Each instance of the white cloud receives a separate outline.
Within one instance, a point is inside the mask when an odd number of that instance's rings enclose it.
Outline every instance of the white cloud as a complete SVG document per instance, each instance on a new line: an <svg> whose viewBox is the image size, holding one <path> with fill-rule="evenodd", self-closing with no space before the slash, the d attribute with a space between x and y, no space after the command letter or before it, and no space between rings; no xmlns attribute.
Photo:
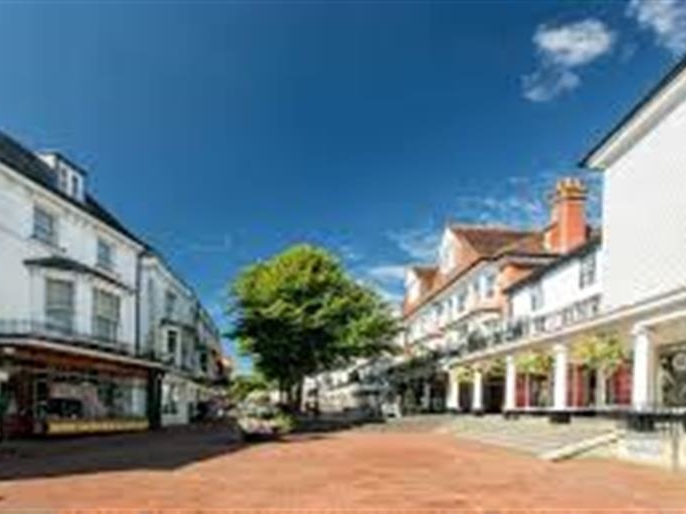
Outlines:
<svg viewBox="0 0 686 514"><path fill-rule="evenodd" d="M402 251L414 260L425 262L434 261L436 257L438 246L440 239L440 232L432 229L409 229L404 231L388 233L388 236L398 247Z"/></svg>
<svg viewBox="0 0 686 514"><path fill-rule="evenodd" d="M380 283L387 284L396 284L394 285L402 284L405 278L406 267L402 265L381 265L370 268L367 272L367 276L371 279Z"/></svg>
<svg viewBox="0 0 686 514"><path fill-rule="evenodd" d="M686 49L686 1L682 0L631 0L627 9L627 15L635 19L641 28L654 32L657 43L669 50L673 55L680 56Z"/></svg>
<svg viewBox="0 0 686 514"><path fill-rule="evenodd" d="M354 263L359 262L362 258L362 256L352 245L343 244L338 247L338 251L341 259L349 263Z"/></svg>
<svg viewBox="0 0 686 514"><path fill-rule="evenodd" d="M588 19L582 21L556 27L552 27L544 25L539 26L533 38L534 43L544 59L563 67L570 68L588 64L610 50L614 42L615 36L606 26L603 22L595 19Z"/></svg>
<svg viewBox="0 0 686 514"><path fill-rule="evenodd" d="M529 100L535 102L546 102L551 100L567 91L571 91L580 85L580 77L575 73L563 68L553 67L547 67L539 70L522 78L523 95Z"/></svg>
<svg viewBox="0 0 686 514"><path fill-rule="evenodd" d="M540 65L534 72L522 77L522 89L524 97L535 102L545 102L576 88L582 83L577 69L589 64L612 50L616 39L615 35L602 21L595 19L587 19L581 21L558 26L542 25L538 27L533 37Z"/></svg>
<svg viewBox="0 0 686 514"><path fill-rule="evenodd" d="M456 215L459 222L498 225L522 228L540 228L550 221L550 205L547 201L557 181L564 176L570 176L570 173L561 173L541 172L537 174L525 175L513 175L507 178L505 186L496 184L477 193L460 195L456 199ZM588 213L592 223L597 223L599 218L600 192L601 184L599 174L585 174L580 177L589 188Z"/></svg>
<svg viewBox="0 0 686 514"><path fill-rule="evenodd" d="M403 300L404 296L401 282L394 283L390 281L384 284L380 283L383 281L374 278L372 275L372 270L376 268L372 268L363 272L363 277L358 279L359 284L372 288L380 295L382 299L395 308L399 308L399 307Z"/></svg>

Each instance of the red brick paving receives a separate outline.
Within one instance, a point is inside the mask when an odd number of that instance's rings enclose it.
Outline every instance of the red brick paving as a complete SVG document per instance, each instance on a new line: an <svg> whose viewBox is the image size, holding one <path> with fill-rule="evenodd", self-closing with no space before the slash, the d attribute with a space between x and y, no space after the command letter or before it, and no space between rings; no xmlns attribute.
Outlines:
<svg viewBox="0 0 686 514"><path fill-rule="evenodd" d="M165 510L196 512L213 509L253 511L268 509L322 512L326 510L440 512L522 512L543 511L574 512L603 509L620 512L686 508L686 478L665 471L616 462L590 459L553 464L495 447L459 440L447 435L350 432L295 438L279 443L266 443L233 450L221 436L204 434L162 435L151 444L150 439L134 439L129 443L58 456L0 461L0 512L15 512L21 508L70 509L135 509L135 513Z"/></svg>

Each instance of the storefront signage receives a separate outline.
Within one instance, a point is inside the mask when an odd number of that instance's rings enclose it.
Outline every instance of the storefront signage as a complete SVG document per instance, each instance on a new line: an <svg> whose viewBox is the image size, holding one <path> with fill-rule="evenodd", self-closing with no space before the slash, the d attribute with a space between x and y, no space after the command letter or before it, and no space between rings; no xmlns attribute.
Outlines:
<svg viewBox="0 0 686 514"><path fill-rule="evenodd" d="M130 431L140 431L147 430L149 425L147 420L47 420L46 433L49 435L60 435L90 433L125 432Z"/></svg>

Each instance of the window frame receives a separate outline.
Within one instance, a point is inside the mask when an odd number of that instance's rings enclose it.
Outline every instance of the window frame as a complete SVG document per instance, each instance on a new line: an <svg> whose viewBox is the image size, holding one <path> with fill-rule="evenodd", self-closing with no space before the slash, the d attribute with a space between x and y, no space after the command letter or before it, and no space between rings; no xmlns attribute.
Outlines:
<svg viewBox="0 0 686 514"><path fill-rule="evenodd" d="M545 303L544 293L542 284L539 282L533 285L532 285L529 292L530 296L530 307L532 312L536 312L541 310L544 307Z"/></svg>
<svg viewBox="0 0 686 514"><path fill-rule="evenodd" d="M176 314L178 302L178 295L172 290L168 289L165 293L164 314L166 318L170 319L174 319Z"/></svg>
<svg viewBox="0 0 686 514"><path fill-rule="evenodd" d="M40 205L36 204L33 209L32 232L32 237L41 242L55 247L58 243L58 217L54 212ZM48 230L38 222L42 217L44 221L49 221L49 230Z"/></svg>
<svg viewBox="0 0 686 514"><path fill-rule="evenodd" d="M115 265L115 247L110 241L98 236L96 246L96 265L101 268L106 269L104 270L114 271ZM101 250L106 248L108 250L105 253L107 256L106 260L102 258L103 254Z"/></svg>
<svg viewBox="0 0 686 514"><path fill-rule="evenodd" d="M579 266L579 288L584 289L595 284L597 280L597 259L595 251L585 255L580 259Z"/></svg>
<svg viewBox="0 0 686 514"><path fill-rule="evenodd" d="M484 272L483 279L483 289L484 287L483 296L486 299L490 299L494 298L496 293L497 277L497 273L494 271Z"/></svg>
<svg viewBox="0 0 686 514"><path fill-rule="evenodd" d="M92 331L95 338L106 341L118 341L121 327L121 296L102 288L94 287L93 290L92 315ZM111 305L103 305L99 303L103 301L111 302ZM109 308L112 312L107 312Z"/></svg>
<svg viewBox="0 0 686 514"><path fill-rule="evenodd" d="M49 328L58 330L67 333L73 333L75 329L76 311L76 287L74 281L62 278L48 276L45 280L44 315L46 324ZM57 287L66 286L66 290L69 290L68 300L55 302L53 296L50 291L51 285ZM63 315L64 319L60 319Z"/></svg>

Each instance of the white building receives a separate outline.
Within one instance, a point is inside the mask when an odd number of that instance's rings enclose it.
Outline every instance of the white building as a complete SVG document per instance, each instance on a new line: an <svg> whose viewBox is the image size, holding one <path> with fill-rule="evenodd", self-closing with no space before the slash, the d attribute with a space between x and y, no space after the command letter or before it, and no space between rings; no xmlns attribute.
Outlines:
<svg viewBox="0 0 686 514"><path fill-rule="evenodd" d="M474 392L470 384L459 387L454 373L449 371L462 356L485 349L488 344L502 342L505 337L509 300L506 292L510 286L573 251L585 243L590 231L585 218L585 188L577 181L565 178L557 185L549 225L536 230L521 230L504 227L459 225L449 225L445 230L440 244L438 265L413 267L408 270L403 320L406 332L407 350L418 360L424 359L424 367L409 366L405 373L407 379L397 384L399 393L404 396L404 410L441 410L472 409L476 411L497 411L503 407L503 377L490 373Z"/></svg>
<svg viewBox="0 0 686 514"><path fill-rule="evenodd" d="M149 253L148 247L94 199L89 190L87 173L58 153L35 154L5 135L0 134L0 380L0 393L8 397L8 411L5 417L5 431L13 434L90 432L149 428L159 425L160 382L168 367L156 355L141 330L149 328L149 317L139 318L139 310L145 311L140 293L141 269ZM203 346L220 353L217 332L204 314L193 321L203 318ZM198 352L195 346L191 353L180 353L174 368L190 365ZM201 309L193 298L196 314ZM204 373L193 378L204 380Z"/></svg>
<svg viewBox="0 0 686 514"><path fill-rule="evenodd" d="M207 398L209 384L221 378L221 361L222 355L219 332L193 291L182 281L158 255L148 251L142 258L141 267L140 321L142 348L150 355L164 364L167 371L162 382L161 399L161 417L163 425L186 424L200 414L201 405Z"/></svg>
<svg viewBox="0 0 686 514"><path fill-rule="evenodd" d="M682 412L686 405L686 203L682 194L686 189L686 147L682 144L686 126L686 58L600 142L583 161L584 166L603 172L602 243L598 236L565 256L523 278L505 290L509 298L509 317L504 341L489 341L486 347L459 357L453 364L468 385L475 390L482 388L483 375L495 367L504 375L503 411L545 410L553 420L567 421L569 416L581 411L624 413L633 428L650 431L666 408ZM613 348L614 362L593 363L583 353L602 346ZM473 395L475 405L482 400ZM531 367L532 357L538 363Z"/></svg>

